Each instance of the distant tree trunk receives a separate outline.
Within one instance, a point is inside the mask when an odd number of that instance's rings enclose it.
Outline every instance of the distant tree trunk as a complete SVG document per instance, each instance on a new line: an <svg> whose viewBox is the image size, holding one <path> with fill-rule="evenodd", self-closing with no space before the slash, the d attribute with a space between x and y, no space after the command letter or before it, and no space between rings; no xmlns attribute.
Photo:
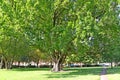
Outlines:
<svg viewBox="0 0 120 80"><path fill-rule="evenodd" d="M5 63L3 59L1 57L0 64L0 69L4 69L5 67Z"/></svg>
<svg viewBox="0 0 120 80"><path fill-rule="evenodd" d="M52 61L50 61L50 66L48 67L52 68L53 64L52 65Z"/></svg>
<svg viewBox="0 0 120 80"><path fill-rule="evenodd" d="M69 68L71 67L71 63L70 62L67 64Z"/></svg>
<svg viewBox="0 0 120 80"><path fill-rule="evenodd" d="M5 61L5 69L8 69L8 63L9 62Z"/></svg>
<svg viewBox="0 0 120 80"><path fill-rule="evenodd" d="M39 61L37 61L37 69L39 66Z"/></svg>
<svg viewBox="0 0 120 80"><path fill-rule="evenodd" d="M20 69L20 61L18 61L18 66Z"/></svg>
<svg viewBox="0 0 120 80"><path fill-rule="evenodd" d="M2 69L6 68L5 67L5 61L3 59L2 65Z"/></svg>
<svg viewBox="0 0 120 80"><path fill-rule="evenodd" d="M118 62L116 62L115 65L115 67L118 67Z"/></svg>
<svg viewBox="0 0 120 80"><path fill-rule="evenodd" d="M12 69L12 62L11 61L7 63L7 69Z"/></svg>
<svg viewBox="0 0 120 80"><path fill-rule="evenodd" d="M83 63L81 61L80 63L80 67L83 67Z"/></svg>
<svg viewBox="0 0 120 80"><path fill-rule="evenodd" d="M113 62L111 62L111 69L113 69Z"/></svg>
<svg viewBox="0 0 120 80"><path fill-rule="evenodd" d="M4 60L0 59L0 69L2 69L3 61Z"/></svg>
<svg viewBox="0 0 120 80"><path fill-rule="evenodd" d="M11 59L11 61L9 63L9 69L12 69L13 65L13 59Z"/></svg>
<svg viewBox="0 0 120 80"><path fill-rule="evenodd" d="M0 61L0 69L2 69L2 61Z"/></svg>
<svg viewBox="0 0 120 80"><path fill-rule="evenodd" d="M60 66L60 70L63 70L63 63L61 63Z"/></svg>

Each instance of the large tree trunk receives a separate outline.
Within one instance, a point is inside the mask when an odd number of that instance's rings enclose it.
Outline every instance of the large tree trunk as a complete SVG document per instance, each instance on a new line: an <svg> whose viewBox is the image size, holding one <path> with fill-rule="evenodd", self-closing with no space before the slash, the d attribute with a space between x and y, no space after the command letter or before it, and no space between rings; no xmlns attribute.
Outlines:
<svg viewBox="0 0 120 80"><path fill-rule="evenodd" d="M58 72L62 70L64 61L66 59L63 57L59 58L61 59L56 60L53 62L53 66L52 71L54 72Z"/></svg>
<svg viewBox="0 0 120 80"><path fill-rule="evenodd" d="M58 72L62 70L63 66L63 64L66 58L66 54L62 54L61 52L54 52L56 53L52 56L51 57L53 62L53 66L52 71L54 72Z"/></svg>
<svg viewBox="0 0 120 80"><path fill-rule="evenodd" d="M61 70L59 61L55 62L54 61L52 71L55 72L59 72Z"/></svg>

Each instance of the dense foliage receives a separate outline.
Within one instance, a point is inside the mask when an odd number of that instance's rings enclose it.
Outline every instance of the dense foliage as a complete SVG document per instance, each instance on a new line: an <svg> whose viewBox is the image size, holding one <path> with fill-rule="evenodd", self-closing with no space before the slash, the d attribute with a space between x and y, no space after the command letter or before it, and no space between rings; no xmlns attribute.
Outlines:
<svg viewBox="0 0 120 80"><path fill-rule="evenodd" d="M117 10L117 6L118 4L117 0L86 0L88 1L82 0L1 0L0 3L0 54L1 68L11 68L12 62L15 61L33 61L37 62L37 64L40 59L48 60L53 62L53 67L52 71L59 71L62 69L62 65L65 61L72 62L80 62L91 63L99 61L119 62L120 58L119 57L119 36L120 32L119 19L118 14L119 16L119 10ZM27 59L22 59L25 58Z"/></svg>

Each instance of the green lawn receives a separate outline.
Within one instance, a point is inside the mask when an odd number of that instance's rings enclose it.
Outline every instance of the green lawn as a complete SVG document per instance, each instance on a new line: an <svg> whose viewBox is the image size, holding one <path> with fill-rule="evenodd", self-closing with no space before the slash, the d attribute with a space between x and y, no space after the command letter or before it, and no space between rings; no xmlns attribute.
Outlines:
<svg viewBox="0 0 120 80"><path fill-rule="evenodd" d="M0 70L0 80L100 80L100 76L101 68L97 68L93 67L95 68L87 67L89 68L65 68L64 71L57 73L51 72L50 69L46 68L38 68L40 69L34 68L25 68L27 69L23 68L18 69L6 70ZM116 68L112 69L107 69L107 74L108 72L107 76L109 80L120 80L120 68Z"/></svg>
<svg viewBox="0 0 120 80"><path fill-rule="evenodd" d="M97 68L93 67L95 68L87 67L89 68L65 68L64 71L56 73L50 71L50 69L46 68L25 68L27 69L23 68L18 69L6 70L0 70L0 80L100 80L100 76L101 68ZM120 80L120 67L118 68L110 69L109 67L107 70L107 74L108 80Z"/></svg>
<svg viewBox="0 0 120 80"><path fill-rule="evenodd" d="M116 68L110 69L111 68L107 69L107 74L108 80L120 80L120 66L119 68Z"/></svg>
<svg viewBox="0 0 120 80"><path fill-rule="evenodd" d="M4 70L0 70L0 80L100 80L100 75L99 77L101 70L101 68L67 68L63 71L58 73L51 72L50 69L41 68L37 69L38 68L32 69L34 68L30 68L26 69L20 69Z"/></svg>

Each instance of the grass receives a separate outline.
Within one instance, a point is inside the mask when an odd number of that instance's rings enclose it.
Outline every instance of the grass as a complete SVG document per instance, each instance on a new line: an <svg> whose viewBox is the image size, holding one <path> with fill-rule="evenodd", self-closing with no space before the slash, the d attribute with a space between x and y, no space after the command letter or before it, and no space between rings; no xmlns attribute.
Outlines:
<svg viewBox="0 0 120 80"><path fill-rule="evenodd" d="M108 80L120 80L120 67L117 67L112 69L108 68L107 70L107 74Z"/></svg>
<svg viewBox="0 0 120 80"><path fill-rule="evenodd" d="M0 70L0 80L100 80L100 73L102 68L90 67L86 67L82 68L65 68L64 71L58 72L54 73L56 72L51 72L49 68L18 68L10 70ZM120 67L118 68L110 69L109 67L107 70L107 74L108 80L120 80Z"/></svg>
<svg viewBox="0 0 120 80"><path fill-rule="evenodd" d="M0 80L100 80L100 73L102 69L103 68L97 67L85 67L83 68L65 68L64 71L58 72L54 73L56 72L51 72L49 68L17 68L10 70L0 70ZM110 69L109 67L107 70L107 74L108 80L120 80L120 67L118 68Z"/></svg>
<svg viewBox="0 0 120 80"><path fill-rule="evenodd" d="M55 74L55 72L51 72L50 69L46 68L38 68L40 69L36 68L25 68L27 69L23 68L18 69L6 70L0 70L0 80L100 80L100 75L99 77L101 70L101 68L92 68L88 67L90 68L65 68L64 71L60 72L56 72Z"/></svg>

